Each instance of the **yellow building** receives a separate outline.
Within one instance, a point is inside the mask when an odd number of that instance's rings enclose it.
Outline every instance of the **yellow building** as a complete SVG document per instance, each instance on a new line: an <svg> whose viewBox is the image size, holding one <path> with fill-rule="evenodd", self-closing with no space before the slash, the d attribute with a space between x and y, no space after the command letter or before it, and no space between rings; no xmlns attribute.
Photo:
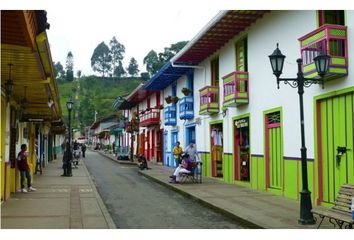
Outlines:
<svg viewBox="0 0 354 240"><path fill-rule="evenodd" d="M6 200L19 186L19 176L15 160L22 144L27 144L29 155L28 161L33 174L51 160L53 155L53 146L60 145L55 134L61 133L63 128L58 90L54 74L54 70L46 31L49 27L45 11L30 11L12 10L10 11L1 11L1 146L0 150L1 172L1 202ZM36 149L35 144L37 140L39 147L39 158L41 162L37 165Z"/></svg>

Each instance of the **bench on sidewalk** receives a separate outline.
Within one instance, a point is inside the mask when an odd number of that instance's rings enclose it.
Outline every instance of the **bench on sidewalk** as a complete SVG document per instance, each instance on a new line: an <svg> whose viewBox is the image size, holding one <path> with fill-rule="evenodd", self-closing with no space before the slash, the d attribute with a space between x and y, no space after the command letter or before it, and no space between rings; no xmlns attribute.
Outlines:
<svg viewBox="0 0 354 240"><path fill-rule="evenodd" d="M181 173L181 177L180 182L183 183L202 183L202 162L193 162L193 167L191 172L189 173Z"/></svg>
<svg viewBox="0 0 354 240"><path fill-rule="evenodd" d="M320 227L324 219L324 218L328 218L330 223L332 223L335 228L337 224L339 228L344 228L342 227L353 229L354 221L352 217L351 208L351 202L354 195L354 185L347 184L340 187L339 193L336 199L335 198L335 203L333 207L329 209L319 207L312 209L312 213L318 215L321 219L321 220L317 228L321 228Z"/></svg>

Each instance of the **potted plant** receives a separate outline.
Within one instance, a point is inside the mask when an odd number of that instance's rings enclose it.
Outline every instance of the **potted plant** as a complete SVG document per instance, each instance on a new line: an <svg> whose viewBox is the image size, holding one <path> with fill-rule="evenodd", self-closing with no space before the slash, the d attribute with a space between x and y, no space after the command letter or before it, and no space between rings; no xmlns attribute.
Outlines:
<svg viewBox="0 0 354 240"><path fill-rule="evenodd" d="M184 95L187 96L191 93L191 90L187 88L183 87L185 88L181 88L183 89L181 90Z"/></svg>
<svg viewBox="0 0 354 240"><path fill-rule="evenodd" d="M176 96L173 96L175 97L171 97L173 98L171 99L173 103L177 103L179 100L180 99Z"/></svg>
<svg viewBox="0 0 354 240"><path fill-rule="evenodd" d="M165 98L166 103L168 104L172 102L172 96L169 96Z"/></svg>

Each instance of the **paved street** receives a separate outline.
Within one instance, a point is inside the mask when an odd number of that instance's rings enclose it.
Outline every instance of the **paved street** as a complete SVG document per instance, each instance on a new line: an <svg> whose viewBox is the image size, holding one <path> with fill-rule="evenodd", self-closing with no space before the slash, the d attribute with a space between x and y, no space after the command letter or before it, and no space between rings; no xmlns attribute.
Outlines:
<svg viewBox="0 0 354 240"><path fill-rule="evenodd" d="M232 220L201 205L195 201L187 198L148 179L138 173L138 168L133 165L118 164L94 152L88 152L85 163L96 185L97 189L117 227L126 229L211 229L230 228L228 229L243 228Z"/></svg>

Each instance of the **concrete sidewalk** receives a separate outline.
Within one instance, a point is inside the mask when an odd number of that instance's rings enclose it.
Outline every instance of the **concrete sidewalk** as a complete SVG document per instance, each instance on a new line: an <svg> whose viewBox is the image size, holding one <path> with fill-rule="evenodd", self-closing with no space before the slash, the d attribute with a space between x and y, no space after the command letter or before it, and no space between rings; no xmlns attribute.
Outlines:
<svg viewBox="0 0 354 240"><path fill-rule="evenodd" d="M302 225L298 224L300 206L298 201L292 200L269 193L256 191L249 188L226 183L217 179L203 176L203 180L202 184L193 184L189 183L181 184L173 184L169 183L169 177L172 173L173 169L161 165L149 163L149 167L152 169L139 172L146 177L193 199L245 224L251 228L292 229L314 229L318 225ZM325 220L322 224L320 228L333 228L332 224Z"/></svg>
<svg viewBox="0 0 354 240"><path fill-rule="evenodd" d="M83 161L80 161L79 168L73 168L73 177L62 177L62 166L61 155L57 159L49 163L44 170L42 175L34 175L33 185L37 190L36 192L22 193L16 193L11 195L10 199L1 205L1 228L10 229L108 229L114 229L116 227L94 185Z"/></svg>

